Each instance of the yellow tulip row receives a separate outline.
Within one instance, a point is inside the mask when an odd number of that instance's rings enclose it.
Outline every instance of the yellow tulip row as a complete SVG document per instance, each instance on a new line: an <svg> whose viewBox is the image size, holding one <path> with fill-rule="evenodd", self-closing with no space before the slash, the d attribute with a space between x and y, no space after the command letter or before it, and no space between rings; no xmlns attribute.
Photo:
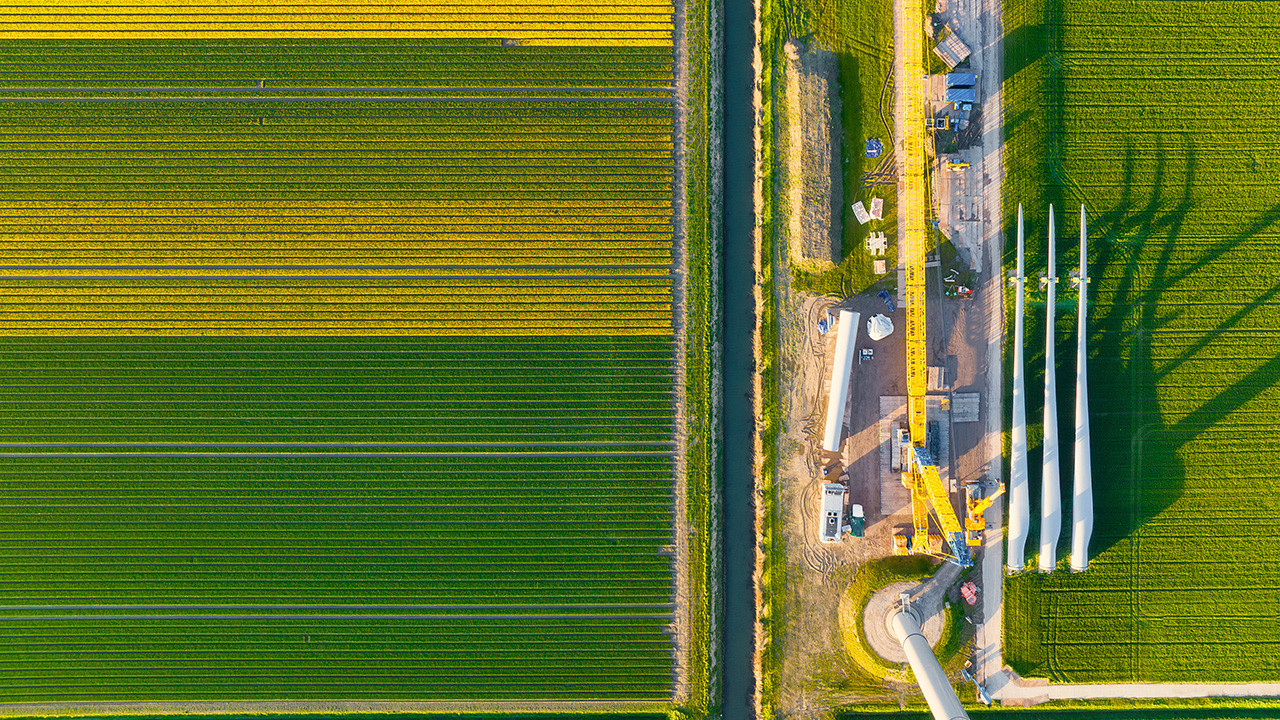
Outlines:
<svg viewBox="0 0 1280 720"><path fill-rule="evenodd" d="M87 4L80 0L4 0L0 5L0 39L72 39L355 38L397 38L514 41L532 45L671 46L675 8L671 2L607 0L587 4L566 2L549 4L513 0L490 2L467 0L408 3L391 6L370 0L330 5L303 13L293 0L264 0L248 5L230 6L205 0L160 0L152 3L135 0L109 0Z"/></svg>
<svg viewBox="0 0 1280 720"><path fill-rule="evenodd" d="M361 278L354 282L335 285L332 281L300 278L284 278L237 280L180 279L151 282L134 280L84 279L60 281L45 278L7 283L2 290L5 297L30 296L43 298L84 297L152 299L181 296L243 297L264 300L292 297L321 297L444 296L449 297L503 295L517 295L523 300L542 298L576 299L616 296L627 298L670 297L672 282L669 277L628 277L621 279L602 277L539 277L535 278L473 277L389 279Z"/></svg>
<svg viewBox="0 0 1280 720"><path fill-rule="evenodd" d="M587 45L635 47L669 47L673 44L671 30L636 30L628 24L620 23L611 28L602 28L598 23L558 24L550 26L528 26L516 24L496 24L485 26L454 24L449 30L434 22L413 28L411 23L383 22L336 29L323 23L310 24L230 23L221 22L159 23L59 22L17 23L0 15L0 40L78 40L82 39L123 40L286 39L467 39L477 37L513 39L525 45L545 47L577 47Z"/></svg>
<svg viewBox="0 0 1280 720"><path fill-rule="evenodd" d="M451 222L466 222L470 217L488 221L499 214L503 217L546 216L561 215L572 218L593 217L620 218L620 211L626 211L626 218L661 216L671 213L671 201L667 199L542 199L535 201L478 199L450 202L446 199L416 202L304 200L285 201L253 200L254 216L278 219L299 217L310 219L328 218L369 217L383 222L396 217L409 217L419 213L436 218L446 218ZM246 215L244 201L202 199L197 207L186 201L158 201L140 200L127 202L61 201L23 201L7 202L0 209L0 219L21 218L94 218L117 217L137 220L153 218L242 218Z"/></svg>
<svg viewBox="0 0 1280 720"><path fill-rule="evenodd" d="M30 297L14 298L0 292L0 316L20 319L25 315L58 316L86 313L120 314L141 319L155 316L168 317L174 313L196 313L205 318L210 312L226 316L261 313L272 316L279 314L316 313L334 317L345 314L428 317L461 315L501 307L506 312L528 312L559 317L593 317L603 313L625 317L668 317L671 312L671 302L634 302L621 299L578 301L571 297L548 298L540 302L522 295L498 297L482 296L460 299L408 296L367 301L361 298L333 298L322 295L287 299L270 298L266 302L239 296L226 297L210 296L195 298L182 297L150 298L141 303L113 298L100 301L87 297L56 301Z"/></svg>
<svg viewBox="0 0 1280 720"><path fill-rule="evenodd" d="M87 322L58 322L36 321L19 326L11 321L0 325L0 336L112 336L361 336L470 336L499 334L530 337L553 336L593 336L603 334L614 336L671 336L671 323L641 327L632 322L566 322L556 319L529 320L515 316L487 313L465 321L445 322L418 322L414 321L369 323L365 320L301 322L292 319L273 322L252 322L212 320L114 324Z"/></svg>
<svg viewBox="0 0 1280 720"><path fill-rule="evenodd" d="M410 309L444 305L457 308L492 307L496 303L506 308L529 307L566 309L577 308L632 310L643 308L670 310L671 298L660 294L636 296L613 294L590 296L511 293L474 293L458 295L420 293L385 295L315 293L309 294L268 295L215 292L200 294L161 294L104 295L90 294L67 295L52 293L23 294L7 291L0 294L0 309L9 312L38 312L76 306L82 310L120 311L147 306L168 306L224 308L260 308L268 304L273 308L307 309L322 306L338 309Z"/></svg>
<svg viewBox="0 0 1280 720"><path fill-rule="evenodd" d="M515 256L621 256L638 257L670 253L672 244L670 240L633 239L632 234L619 239L577 239L572 235L556 241L515 239L503 242L482 240L465 244L455 241L366 240L367 235L341 236L325 241L303 240L254 240L226 239L204 236L157 239L134 239L142 236L98 237L89 240L79 233L61 236L42 236L37 240L0 235L0 263L7 259L43 257L57 259L105 254L111 257L142 255L264 255L268 257L287 252L307 255L322 261L340 255L431 256L499 259Z"/></svg>
<svg viewBox="0 0 1280 720"><path fill-rule="evenodd" d="M75 322L114 323L200 321L215 318L214 322L287 320L335 322L345 320L377 322L395 322L409 320L417 322L464 320L474 317L477 312L487 313L499 310L504 314L531 320L545 319L587 321L604 317L644 324L669 322L672 309L629 310L624 308L574 309L542 309L516 305L512 307L488 303L472 308L451 308L443 310L416 308L405 309L340 306L332 308L322 304L300 305L293 307L207 304L203 305L155 306L142 310L132 307L103 307L94 305L45 307L37 306L33 309L0 307L0 324L58 322Z"/></svg>
<svg viewBox="0 0 1280 720"><path fill-rule="evenodd" d="M575 265L571 267L547 266L498 266L486 268L436 266L426 268L372 267L237 267L230 270L224 267L195 268L189 267L145 268L145 274L150 278L171 278L224 277L231 275L256 278L275 277L327 277L340 276L369 277L397 277L411 275L466 277L544 276L548 277L607 276L619 275L661 277L669 274L669 268L662 267L610 266L596 266L594 262L589 265ZM128 266L118 266L107 271L92 268L54 267L41 269L40 276L52 278L93 278L116 272L129 270ZM23 268L0 267L0 278L30 278L33 270Z"/></svg>
<svg viewBox="0 0 1280 720"><path fill-rule="evenodd" d="M415 2L404 2L393 5L402 12L421 12L425 11L446 12L461 8L473 9L477 12L543 13L555 16L595 11L596 8L620 8L634 12L640 9L652 12L673 12L671 0L585 0L581 2L552 2L548 0L419 0ZM145 10L164 9L171 12L225 12L225 5L205 0L95 0L91 4L81 0L5 0L3 7L11 11L58 9L67 13L77 9L110 10ZM324 5L333 12L358 12L362 9L381 11L389 6L384 0L347 0L341 3L331 2ZM295 12L299 5L295 0L256 0L251 4L237 2L236 7L249 9L245 12L267 13L278 7Z"/></svg>
<svg viewBox="0 0 1280 720"><path fill-rule="evenodd" d="M562 268L577 268L584 265L629 273L634 265L670 265L673 260L669 253L634 255L610 254L606 250L595 253L536 253L480 256L444 253L428 255L382 251L375 254L333 252L322 255L281 253L265 254L244 254L207 252L131 253L122 258L119 252L106 251L84 252L68 255L55 252L12 254L0 254L0 271L21 268L25 276L61 275L61 270L88 266L126 271L132 268L149 268L167 264L172 270L202 273L205 268L245 267L262 268L281 268L280 274L293 274L297 268L315 268L323 270L335 266L353 266L375 268L394 266L397 274L415 274L434 275L457 266L464 266L468 274L490 274L492 270L510 268L557 272Z"/></svg>

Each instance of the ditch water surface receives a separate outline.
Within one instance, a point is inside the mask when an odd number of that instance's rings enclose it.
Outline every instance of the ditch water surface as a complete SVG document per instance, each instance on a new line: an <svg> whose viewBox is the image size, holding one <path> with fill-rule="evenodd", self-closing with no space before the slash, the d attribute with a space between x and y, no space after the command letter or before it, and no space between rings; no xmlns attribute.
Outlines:
<svg viewBox="0 0 1280 720"><path fill-rule="evenodd" d="M723 466L722 470L724 583L723 588L722 708L724 720L747 720L753 717L753 641L755 612L752 579L754 566L753 473L752 451L755 422L751 398L754 367L752 338L755 322L753 247L754 210L753 195L754 158L753 97L754 10L751 0L726 0L724 6L725 38L724 47L723 222L724 236L723 259Z"/></svg>

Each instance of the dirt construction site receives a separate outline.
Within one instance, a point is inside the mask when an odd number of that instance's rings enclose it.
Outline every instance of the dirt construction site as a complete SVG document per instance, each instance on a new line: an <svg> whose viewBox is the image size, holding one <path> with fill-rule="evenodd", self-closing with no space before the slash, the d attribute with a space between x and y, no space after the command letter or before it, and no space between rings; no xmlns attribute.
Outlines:
<svg viewBox="0 0 1280 720"><path fill-rule="evenodd" d="M785 551L785 630L779 635L779 713L787 717L822 717L832 708L872 700L901 703L918 691L904 663L899 672L866 671L845 647L851 632L860 634L885 664L902 664L902 651L884 624L900 593L907 593L924 617L923 632L931 644L941 640L945 601L961 602L956 591L961 568L944 564L928 582L897 582L873 594L862 608L849 608L846 597L861 567L894 554L893 535L913 533L910 491L902 484L900 459L893 450L895 429L905 424L907 386L902 257L887 270L900 281L886 300L873 291L846 297L804 295L790 291L786 261L775 255L779 317L779 408L782 421L779 438L776 519ZM999 207L999 182L991 183L987 173L1000 168L986 133L977 134L983 141L967 149L968 168L944 171L936 153L933 163L934 193L941 234L955 244L974 292L970 297L950 297L944 290L948 269L936 251L925 264L929 382L925 414L940 476L963 522L966 484L996 484L1000 479L999 422L999 362L1003 328L999 236L989 204ZM992 653L987 638L999 636L1000 556L997 539L994 554L976 548L973 579L979 596L975 605L964 604L963 653L978 662ZM838 453L821 448L836 342L841 333L857 333ZM864 537L842 534L838 543L823 543L820 538L822 491L826 483L840 483L847 489L845 514L859 505L865 517ZM791 207L790 247L818 246L831 230ZM866 322L882 314L895 326L890 335L872 341ZM830 326L842 309L859 313L855 327ZM999 510L988 511L989 535L1000 536ZM955 23L966 34L977 35L974 23ZM989 574L984 555L994 555L995 577ZM984 586L995 584L994 613ZM806 116L809 103L796 103Z"/></svg>
<svg viewBox="0 0 1280 720"><path fill-rule="evenodd" d="M838 619L839 604L860 565L893 554L892 535L911 530L910 496L893 464L891 429L905 420L905 356L901 310L891 311L879 296L869 293L843 299L788 294L780 322L781 357L780 392L783 423L779 451L779 519L787 552L787 631L782 645L783 709L791 718L820 714L824 708L868 698L867 688L849 689L846 680L850 674ZM930 279L929 351L934 381L927 399L927 417L936 430L942 475L961 514L964 483L987 481L985 374L987 370L985 309L976 299L945 298L936 268ZM837 336L854 329L836 326L822 334L818 323L844 309L859 313L855 353L839 456L823 452L821 444ZM840 543L821 543L819 523L822 485L839 482L848 488L846 511L860 504L866 517L865 537L842 536ZM901 662L901 652L879 623L866 622L868 640L888 661ZM879 313L895 322L894 332L880 340L870 340L865 322ZM890 701L911 690L906 683L887 683L877 696ZM932 591L936 596L926 604L932 616L942 612L942 592ZM926 622L926 633L936 643L942 618ZM943 572L952 580L959 573Z"/></svg>

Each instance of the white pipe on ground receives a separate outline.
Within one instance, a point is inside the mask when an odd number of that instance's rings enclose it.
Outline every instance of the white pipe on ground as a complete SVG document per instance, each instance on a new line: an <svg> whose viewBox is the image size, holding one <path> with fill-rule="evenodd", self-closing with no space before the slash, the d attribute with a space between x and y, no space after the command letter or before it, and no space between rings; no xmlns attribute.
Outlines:
<svg viewBox="0 0 1280 720"><path fill-rule="evenodd" d="M823 447L827 452L839 452L841 443L845 412L849 394L849 386L860 314L847 310L840 310L835 354L832 366Z"/></svg>
<svg viewBox="0 0 1280 720"><path fill-rule="evenodd" d="M1019 203L1017 231L1017 257L1016 274L1010 279L1015 288L1015 325L1013 343L1013 367L1011 459L1009 506L1007 567L1012 572L1023 572L1026 541L1029 533L1029 493L1026 439L1025 385L1024 372L1024 254L1023 209Z"/></svg>
<svg viewBox="0 0 1280 720"><path fill-rule="evenodd" d="M1049 210L1047 267L1045 377L1043 424L1042 511L1040 538L1039 571L1052 572L1056 565L1056 549L1062 526L1056 395L1055 318L1056 293L1054 208L1051 204Z"/></svg>
<svg viewBox="0 0 1280 720"><path fill-rule="evenodd" d="M1087 237L1085 208L1082 203L1080 219L1080 261L1078 283L1079 296L1078 303L1077 361L1073 505L1072 550L1070 564L1072 572L1082 572L1088 568L1088 551L1093 525L1093 505L1087 374L1087 347L1086 306L1088 279L1087 268Z"/></svg>

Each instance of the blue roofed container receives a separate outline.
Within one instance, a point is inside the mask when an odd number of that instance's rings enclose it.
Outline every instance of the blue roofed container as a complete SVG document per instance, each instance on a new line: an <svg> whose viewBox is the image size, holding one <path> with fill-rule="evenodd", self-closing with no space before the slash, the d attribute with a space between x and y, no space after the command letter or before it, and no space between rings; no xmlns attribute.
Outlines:
<svg viewBox="0 0 1280 720"><path fill-rule="evenodd" d="M972 73L949 73L945 75L945 88L962 87L973 87L976 83L976 74Z"/></svg>
<svg viewBox="0 0 1280 720"><path fill-rule="evenodd" d="M946 102L959 103L977 103L977 98L976 89L971 87L954 87L945 89L944 99Z"/></svg>

